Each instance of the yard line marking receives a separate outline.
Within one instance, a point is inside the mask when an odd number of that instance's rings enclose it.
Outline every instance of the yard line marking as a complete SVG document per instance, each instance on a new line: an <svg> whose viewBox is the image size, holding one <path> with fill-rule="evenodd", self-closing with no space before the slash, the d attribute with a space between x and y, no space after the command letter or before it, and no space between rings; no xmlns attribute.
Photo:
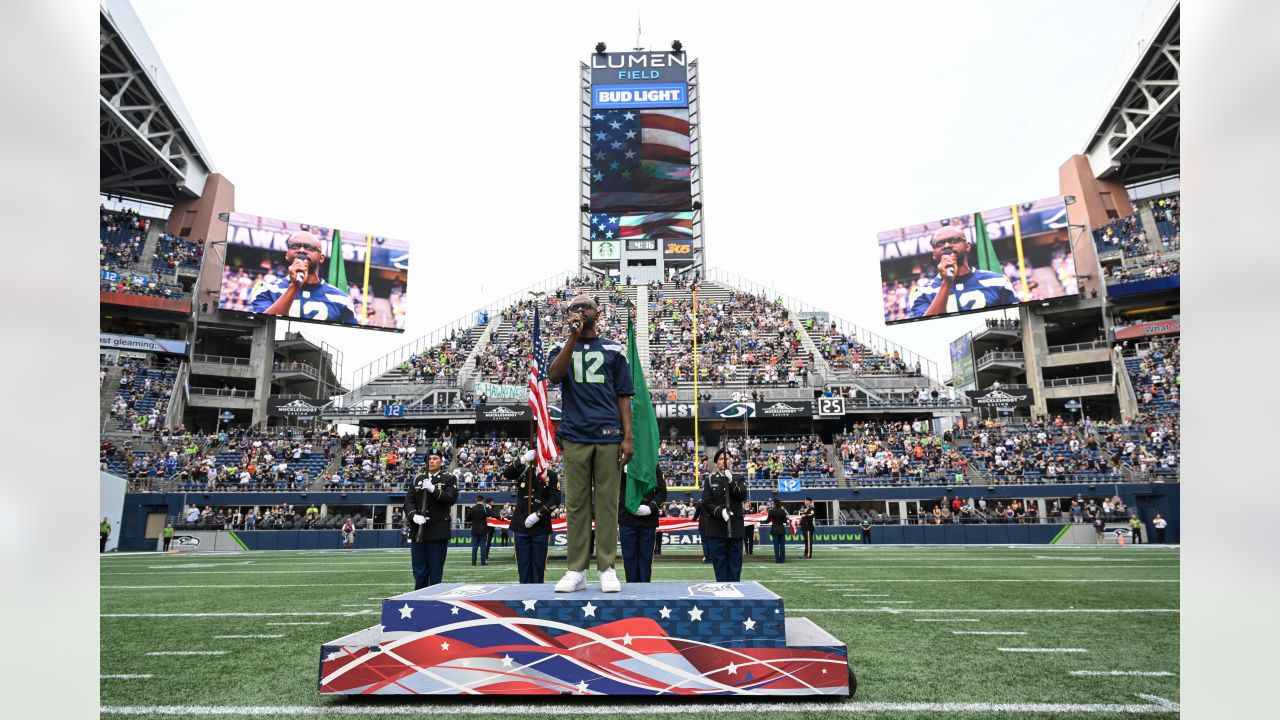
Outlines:
<svg viewBox="0 0 1280 720"><path fill-rule="evenodd" d="M869 712L976 713L991 712L1028 713L1178 714L1181 710L1179 703L1149 694L1136 694L1142 703L977 703L877 702L850 701L836 702L726 704L678 703L665 706L662 713L721 714L789 713ZM101 706L100 713L106 715L226 715L230 716L327 715L420 715L424 709L421 704L377 705L354 703L345 705L333 704L306 706ZM637 705L615 705L585 706L579 703L538 704L521 705L520 713L531 716L598 715L645 715L654 713L653 707ZM433 715L503 715L511 713L512 705L491 704L487 705L447 705L430 708Z"/></svg>
<svg viewBox="0 0 1280 720"><path fill-rule="evenodd" d="M317 616L337 616L348 617L373 614L372 609L353 612L329 612L311 611L289 612L251 612L161 613L110 613L100 614L99 618L175 618L224 617L294 617Z"/></svg>
<svg viewBox="0 0 1280 720"><path fill-rule="evenodd" d="M113 675L100 675L100 679L152 679L154 675L148 674L117 674Z"/></svg>
<svg viewBox="0 0 1280 720"><path fill-rule="evenodd" d="M917 618L912 621L917 622L980 622L980 620L975 618Z"/></svg>
<svg viewBox="0 0 1280 720"><path fill-rule="evenodd" d="M891 597L891 594L845 594L844 597Z"/></svg>
<svg viewBox="0 0 1280 720"><path fill-rule="evenodd" d="M146 653L149 656L218 656L227 654L227 651L155 651Z"/></svg>
<svg viewBox="0 0 1280 720"><path fill-rule="evenodd" d="M283 634L248 634L246 635L222 635L214 636L214 639L277 639L285 637Z"/></svg>
<svg viewBox="0 0 1280 720"><path fill-rule="evenodd" d="M101 590L171 590L248 589L265 589L322 587L327 588L350 587L368 587L405 586L403 581L390 580L381 582L345 583L227 584L218 583L185 585L100 585ZM1181 582L1176 579L1001 579L863 579L849 585L848 589L855 589L864 584L909 583L1108 583L1171 584ZM779 579L760 579L761 584L798 582L831 589L847 587L842 583L820 584L800 580ZM458 582L468 582L464 578Z"/></svg>
<svg viewBox="0 0 1280 720"><path fill-rule="evenodd" d="M1028 633L1024 631L966 631L954 630L950 632L954 635L980 635L1003 636L1007 635L1014 636L1024 636Z"/></svg>
<svg viewBox="0 0 1280 720"><path fill-rule="evenodd" d="M313 622L269 622L264 624L268 626L327 626L331 624L329 621L315 621Z"/></svg>
<svg viewBox="0 0 1280 720"><path fill-rule="evenodd" d="M919 613L976 613L999 614L1003 613L1014 614L1114 614L1171 613L1180 613L1179 609L1153 608L1144 609L1122 608L1069 608L1065 609L1031 608L1004 609L984 608L970 608L966 609L904 609L896 612ZM806 612L876 612L881 610L874 608L796 608L789 611L801 613Z"/></svg>
<svg viewBox="0 0 1280 720"><path fill-rule="evenodd" d="M1178 579L1100 579L1092 578L1070 579L1023 579L1019 578L1011 579L1002 578L998 579L979 579L971 578L955 579L934 578L930 579L865 579L849 583L818 584L819 587L838 587L848 584L887 583L1091 583L1179 583ZM768 582L778 582L776 579Z"/></svg>
<svg viewBox="0 0 1280 720"><path fill-rule="evenodd" d="M877 604L881 605L886 604L913 604L915 601L907 600L879 600L881 601L873 600L862 601L868 604Z"/></svg>
<svg viewBox="0 0 1280 720"><path fill-rule="evenodd" d="M1002 647L997 649L1002 652L1027 653L1087 653L1089 650L1082 648L1008 648Z"/></svg>
<svg viewBox="0 0 1280 720"><path fill-rule="evenodd" d="M1152 677L1175 677L1175 673L1164 671L1098 671L1079 670L1070 672L1070 676L1129 676Z"/></svg>

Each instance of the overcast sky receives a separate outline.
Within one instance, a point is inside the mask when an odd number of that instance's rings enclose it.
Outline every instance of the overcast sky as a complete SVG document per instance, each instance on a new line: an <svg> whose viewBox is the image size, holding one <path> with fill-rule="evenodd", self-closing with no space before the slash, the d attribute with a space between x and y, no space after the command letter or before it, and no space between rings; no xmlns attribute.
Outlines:
<svg viewBox="0 0 1280 720"><path fill-rule="evenodd" d="M579 67L601 39L614 51L633 48L640 18L642 47L662 50L675 38L699 61L706 241L710 264L805 301L931 358L948 374L947 342L982 323L982 315L884 327L875 233L904 225L1058 194L1057 167L1084 147L1105 106L1104 94L1147 0L862 3L756 2L539 3L515 2L424 3L233 0L134 0L134 7L174 81L217 168L235 184L237 211L368 231L412 242L407 329L403 335L295 324L293 328L342 348L346 374L394 349L545 277L573 268L578 229Z"/></svg>

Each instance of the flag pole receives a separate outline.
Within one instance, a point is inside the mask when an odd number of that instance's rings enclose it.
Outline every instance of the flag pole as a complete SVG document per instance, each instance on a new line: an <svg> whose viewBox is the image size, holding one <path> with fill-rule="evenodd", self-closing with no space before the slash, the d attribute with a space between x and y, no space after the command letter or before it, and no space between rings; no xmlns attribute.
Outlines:
<svg viewBox="0 0 1280 720"><path fill-rule="evenodd" d="M1019 217L1019 210L1016 204L1011 207L1015 239L1015 244L1018 262L1020 284L1024 296L1029 294L1027 282L1025 263Z"/></svg>
<svg viewBox="0 0 1280 720"><path fill-rule="evenodd" d="M692 317L693 321L693 406L695 459L694 472L694 487L700 487L700 466L702 454L699 450L699 402L698 393L699 389L698 356L698 324L697 317L698 305L697 290L696 286L692 289L693 309Z"/></svg>

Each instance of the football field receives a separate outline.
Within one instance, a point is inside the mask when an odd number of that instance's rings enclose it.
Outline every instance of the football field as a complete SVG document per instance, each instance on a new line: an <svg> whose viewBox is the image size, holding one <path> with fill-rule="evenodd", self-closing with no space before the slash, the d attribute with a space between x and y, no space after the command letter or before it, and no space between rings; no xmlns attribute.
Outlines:
<svg viewBox="0 0 1280 720"><path fill-rule="evenodd" d="M375 717L447 715L511 720L522 716L625 715L664 718L716 715L767 717L949 718L1008 717L1100 718L1119 715L1172 717L1179 713L1179 550L1165 547L959 546L818 546L811 561L790 546L786 564L773 564L771 548L760 547L745 561L742 580L759 582L783 597L788 617L808 617L846 643L859 688L849 700L618 699L569 696L530 699L393 697L323 698L316 691L320 644L377 623L381 599L413 589L407 550L268 552L224 554L122 554L101 558L101 705L104 716L308 716ZM453 549L446 564L444 582L516 582L512 549L495 546L488 567L471 567L469 549ZM668 548L655 561L654 582L714 580L695 547ZM563 551L552 551L547 580L558 580L565 567Z"/></svg>

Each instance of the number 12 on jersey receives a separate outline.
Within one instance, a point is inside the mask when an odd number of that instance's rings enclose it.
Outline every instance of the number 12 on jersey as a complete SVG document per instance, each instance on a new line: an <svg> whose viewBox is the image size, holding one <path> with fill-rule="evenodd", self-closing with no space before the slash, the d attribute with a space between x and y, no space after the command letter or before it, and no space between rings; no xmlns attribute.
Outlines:
<svg viewBox="0 0 1280 720"><path fill-rule="evenodd" d="M605 359L602 351L590 351L584 352L575 350L572 354L574 381L580 383L604 383L605 379L600 369Z"/></svg>

